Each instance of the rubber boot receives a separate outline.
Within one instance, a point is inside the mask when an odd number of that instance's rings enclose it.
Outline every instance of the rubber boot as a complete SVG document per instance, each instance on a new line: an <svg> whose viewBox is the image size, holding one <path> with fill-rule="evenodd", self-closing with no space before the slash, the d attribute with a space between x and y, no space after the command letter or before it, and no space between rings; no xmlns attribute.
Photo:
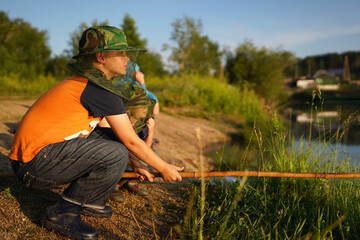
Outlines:
<svg viewBox="0 0 360 240"><path fill-rule="evenodd" d="M68 202L62 199L58 204L52 206L46 211L44 219L44 228L51 229L62 234L71 238L79 239L84 240L94 240L98 239L98 234L97 230L86 224L82 220L80 214L82 207L79 205Z"/></svg>
<svg viewBox="0 0 360 240"><path fill-rule="evenodd" d="M94 208L84 207L81 212L81 213L89 216L103 218L107 218L111 217L112 213L112 208L110 206L106 206L102 209L98 209Z"/></svg>

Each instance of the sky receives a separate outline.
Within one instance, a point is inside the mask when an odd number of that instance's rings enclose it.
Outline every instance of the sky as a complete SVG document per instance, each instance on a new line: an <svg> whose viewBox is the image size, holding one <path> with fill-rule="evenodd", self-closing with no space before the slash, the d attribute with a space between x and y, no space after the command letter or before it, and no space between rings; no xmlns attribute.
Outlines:
<svg viewBox="0 0 360 240"><path fill-rule="evenodd" d="M46 30L48 34L48 43L53 55L61 54L65 49L69 49L70 34L78 29L81 23L89 25L95 20L99 22L108 21L109 25L120 27L126 12L135 20L140 37L147 39L147 48L160 54L165 58L169 53L161 51L163 44L174 44L170 39L173 28L172 23L187 16L202 22L202 34L208 36L211 41L218 43L221 48L234 49L246 41L251 41L257 47L265 47L271 49L280 49L292 52L296 56L302 58L307 56L331 53L342 53L348 51L360 51L360 0L240 0L138 0L134 1L112 0L93 1L69 0L54 1L48 0L11 0L0 3L0 10L6 12L11 19L20 18L39 30Z"/></svg>

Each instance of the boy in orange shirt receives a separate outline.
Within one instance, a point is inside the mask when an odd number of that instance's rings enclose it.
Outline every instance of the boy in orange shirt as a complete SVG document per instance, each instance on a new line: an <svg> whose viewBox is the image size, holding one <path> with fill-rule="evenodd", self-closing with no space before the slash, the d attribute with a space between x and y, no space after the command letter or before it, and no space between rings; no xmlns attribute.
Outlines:
<svg viewBox="0 0 360 240"><path fill-rule="evenodd" d="M52 88L39 99L29 110L24 117L16 133L10 155L14 171L19 179L28 186L41 189L46 189L70 183L63 193L59 202L46 211L44 225L67 236L79 239L98 239L98 231L82 221L80 213L85 212L90 215L107 217L111 215L112 211L110 207L105 205L128 164L137 172L141 174L143 179L153 180L147 168L139 163L128 158L128 151L161 173L165 181L181 181L181 177L178 172L184 169L168 164L160 158L137 136L128 118L124 104L126 97L122 89L118 89L110 82L119 76L125 74L130 55L136 55L143 50L127 46L125 33L114 27L101 26L90 28L84 31L79 42L79 53L73 58L77 61L67 65L76 75L64 80ZM106 119L118 141L111 140L99 134L92 134L93 130L102 119Z"/></svg>

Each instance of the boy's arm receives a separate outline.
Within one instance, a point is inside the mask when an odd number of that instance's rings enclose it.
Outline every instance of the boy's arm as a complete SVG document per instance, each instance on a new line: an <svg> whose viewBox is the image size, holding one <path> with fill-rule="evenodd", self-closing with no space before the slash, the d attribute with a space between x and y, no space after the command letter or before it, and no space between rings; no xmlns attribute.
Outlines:
<svg viewBox="0 0 360 240"><path fill-rule="evenodd" d="M145 162L151 166L158 171L166 182L178 180L181 181L182 179L178 171L182 171L184 167L177 167L173 165L167 163L160 158L147 146L145 142L140 139L136 134L128 118L127 114L122 114L120 115L106 116L105 118L109 124L115 134L119 139L127 148L131 152L137 157Z"/></svg>

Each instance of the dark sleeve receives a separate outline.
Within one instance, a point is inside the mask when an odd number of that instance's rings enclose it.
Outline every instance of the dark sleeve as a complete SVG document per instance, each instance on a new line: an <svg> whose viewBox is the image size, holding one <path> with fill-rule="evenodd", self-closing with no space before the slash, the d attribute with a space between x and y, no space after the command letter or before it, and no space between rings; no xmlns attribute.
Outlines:
<svg viewBox="0 0 360 240"><path fill-rule="evenodd" d="M115 94L108 91L89 82L88 83L83 92L80 101L84 108L88 110L93 117L102 117L106 116L122 114L126 113L126 111L122 98Z"/></svg>

